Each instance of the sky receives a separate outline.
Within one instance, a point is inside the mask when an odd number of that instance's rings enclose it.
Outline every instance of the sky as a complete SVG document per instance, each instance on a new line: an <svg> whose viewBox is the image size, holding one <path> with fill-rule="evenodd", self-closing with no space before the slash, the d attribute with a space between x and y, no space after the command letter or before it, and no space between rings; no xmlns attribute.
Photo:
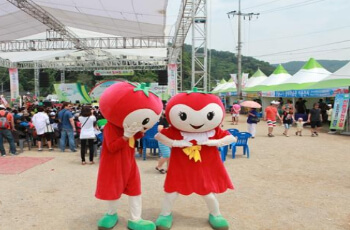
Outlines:
<svg viewBox="0 0 350 230"><path fill-rule="evenodd" d="M242 43L242 55L249 56L274 64L284 63L291 61L306 61L312 57L318 60L350 60L350 0L241 0L241 13L261 13L258 17L254 16L251 20L246 19L242 21L241 27ZM228 18L227 13L234 10L238 11L238 0L207 0L208 16L208 48L223 51L228 51L236 53L238 29L238 21L236 16ZM170 27L175 22L178 12L179 0L169 0L167 22ZM191 44L191 39L189 35L185 43Z"/></svg>

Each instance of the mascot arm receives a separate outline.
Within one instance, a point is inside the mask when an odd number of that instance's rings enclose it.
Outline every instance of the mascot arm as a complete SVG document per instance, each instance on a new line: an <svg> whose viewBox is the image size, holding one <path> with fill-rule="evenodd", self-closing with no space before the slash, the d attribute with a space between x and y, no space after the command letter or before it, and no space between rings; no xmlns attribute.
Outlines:
<svg viewBox="0 0 350 230"><path fill-rule="evenodd" d="M155 137L155 139L159 141L163 144L169 147L187 147L192 146L192 143L184 140L174 140L169 138L163 134L162 133L158 133Z"/></svg>
<svg viewBox="0 0 350 230"><path fill-rule="evenodd" d="M155 136L155 139L165 145L169 147L172 147L172 145L174 141L163 134L159 133L158 132Z"/></svg>
<svg viewBox="0 0 350 230"><path fill-rule="evenodd" d="M236 141L236 138L234 136L230 135L227 135L222 138L220 139L211 139L202 143L200 143L200 145L215 146L219 147L228 145Z"/></svg>
<svg viewBox="0 0 350 230"><path fill-rule="evenodd" d="M125 140L123 136L117 136L115 137L106 139L107 145L107 147L110 152L114 152L119 151L124 148L127 143L128 143L127 140Z"/></svg>

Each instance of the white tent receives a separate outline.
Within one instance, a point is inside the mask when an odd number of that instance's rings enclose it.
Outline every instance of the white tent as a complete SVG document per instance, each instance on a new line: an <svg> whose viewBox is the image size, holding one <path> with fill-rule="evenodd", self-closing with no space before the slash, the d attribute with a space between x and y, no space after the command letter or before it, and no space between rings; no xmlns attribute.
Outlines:
<svg viewBox="0 0 350 230"><path fill-rule="evenodd" d="M249 78L245 86L245 88L253 87L257 85L259 85L259 84L267 79L267 77L258 67L258 70L252 75L253 76Z"/></svg>
<svg viewBox="0 0 350 230"><path fill-rule="evenodd" d="M259 84L252 88L248 89L246 90L248 91L268 91L269 89L270 88L283 82L284 82L290 78L291 78L291 75L286 71L284 67L280 64L281 65L278 65L274 71L267 79L263 81Z"/></svg>
<svg viewBox="0 0 350 230"><path fill-rule="evenodd" d="M310 86L322 80L331 74L331 73L321 66L315 59L311 58L310 58L308 62L303 66L301 70L300 70L291 77L285 81L269 89L269 90L274 91L285 91L290 90L309 89Z"/></svg>
<svg viewBox="0 0 350 230"><path fill-rule="evenodd" d="M219 93L222 88L223 87L224 87L226 83L227 83L225 79L223 79L219 82L221 83L218 83L216 87L210 92L215 93Z"/></svg>
<svg viewBox="0 0 350 230"><path fill-rule="evenodd" d="M350 87L350 62L335 72L330 75L326 77L321 81L317 83L314 85L310 86L311 89L330 88L337 88Z"/></svg>

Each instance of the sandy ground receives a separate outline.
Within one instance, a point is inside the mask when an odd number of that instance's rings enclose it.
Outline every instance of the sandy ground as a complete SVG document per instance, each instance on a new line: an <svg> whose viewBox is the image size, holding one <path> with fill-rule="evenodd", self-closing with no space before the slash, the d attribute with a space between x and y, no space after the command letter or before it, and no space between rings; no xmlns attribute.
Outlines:
<svg viewBox="0 0 350 230"><path fill-rule="evenodd" d="M231 153L225 164L235 186L235 190L218 195L222 214L230 221L230 229L245 230L245 229L278 230L296 229L321 230L350 229L350 137L323 133L318 137L311 137L308 129L304 129L304 137L295 136L292 128L291 137L284 137L282 126L275 128L275 138L266 137L267 129L265 122L259 122L257 129L257 138L249 140L251 155L250 160L242 155L242 148L238 149L236 159L231 159ZM26 151L19 156L52 156L56 158L17 175L0 175L0 230L97 230L96 222L106 210L105 202L98 200L94 197L98 164L81 166L79 153L61 153L57 150L53 152L40 152ZM142 178L143 198L143 218L155 220L159 212L163 197L163 184L165 175L160 174L154 169L157 157L148 157L146 161L137 158ZM180 196L175 203L173 210L174 216L173 230L207 230L211 229L207 223L208 211L202 198L197 195ZM114 229L125 229L128 216L127 196L122 196L119 213L120 221ZM233 127L246 132L245 117L241 117L240 125L232 126L228 116L224 123L226 128Z"/></svg>

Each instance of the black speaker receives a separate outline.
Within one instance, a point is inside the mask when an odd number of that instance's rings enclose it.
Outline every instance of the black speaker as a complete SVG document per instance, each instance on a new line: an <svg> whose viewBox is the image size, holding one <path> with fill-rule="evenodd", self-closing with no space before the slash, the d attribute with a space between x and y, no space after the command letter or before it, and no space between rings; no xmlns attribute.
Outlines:
<svg viewBox="0 0 350 230"><path fill-rule="evenodd" d="M48 87L50 86L49 77L48 73L44 72L40 72L39 75L39 86L42 87Z"/></svg>
<svg viewBox="0 0 350 230"><path fill-rule="evenodd" d="M52 102L50 101L44 101L43 103L44 107L51 107L52 106Z"/></svg>
<svg viewBox="0 0 350 230"><path fill-rule="evenodd" d="M167 85L168 83L168 79L167 70L160 70L162 71L158 71L158 85Z"/></svg>

